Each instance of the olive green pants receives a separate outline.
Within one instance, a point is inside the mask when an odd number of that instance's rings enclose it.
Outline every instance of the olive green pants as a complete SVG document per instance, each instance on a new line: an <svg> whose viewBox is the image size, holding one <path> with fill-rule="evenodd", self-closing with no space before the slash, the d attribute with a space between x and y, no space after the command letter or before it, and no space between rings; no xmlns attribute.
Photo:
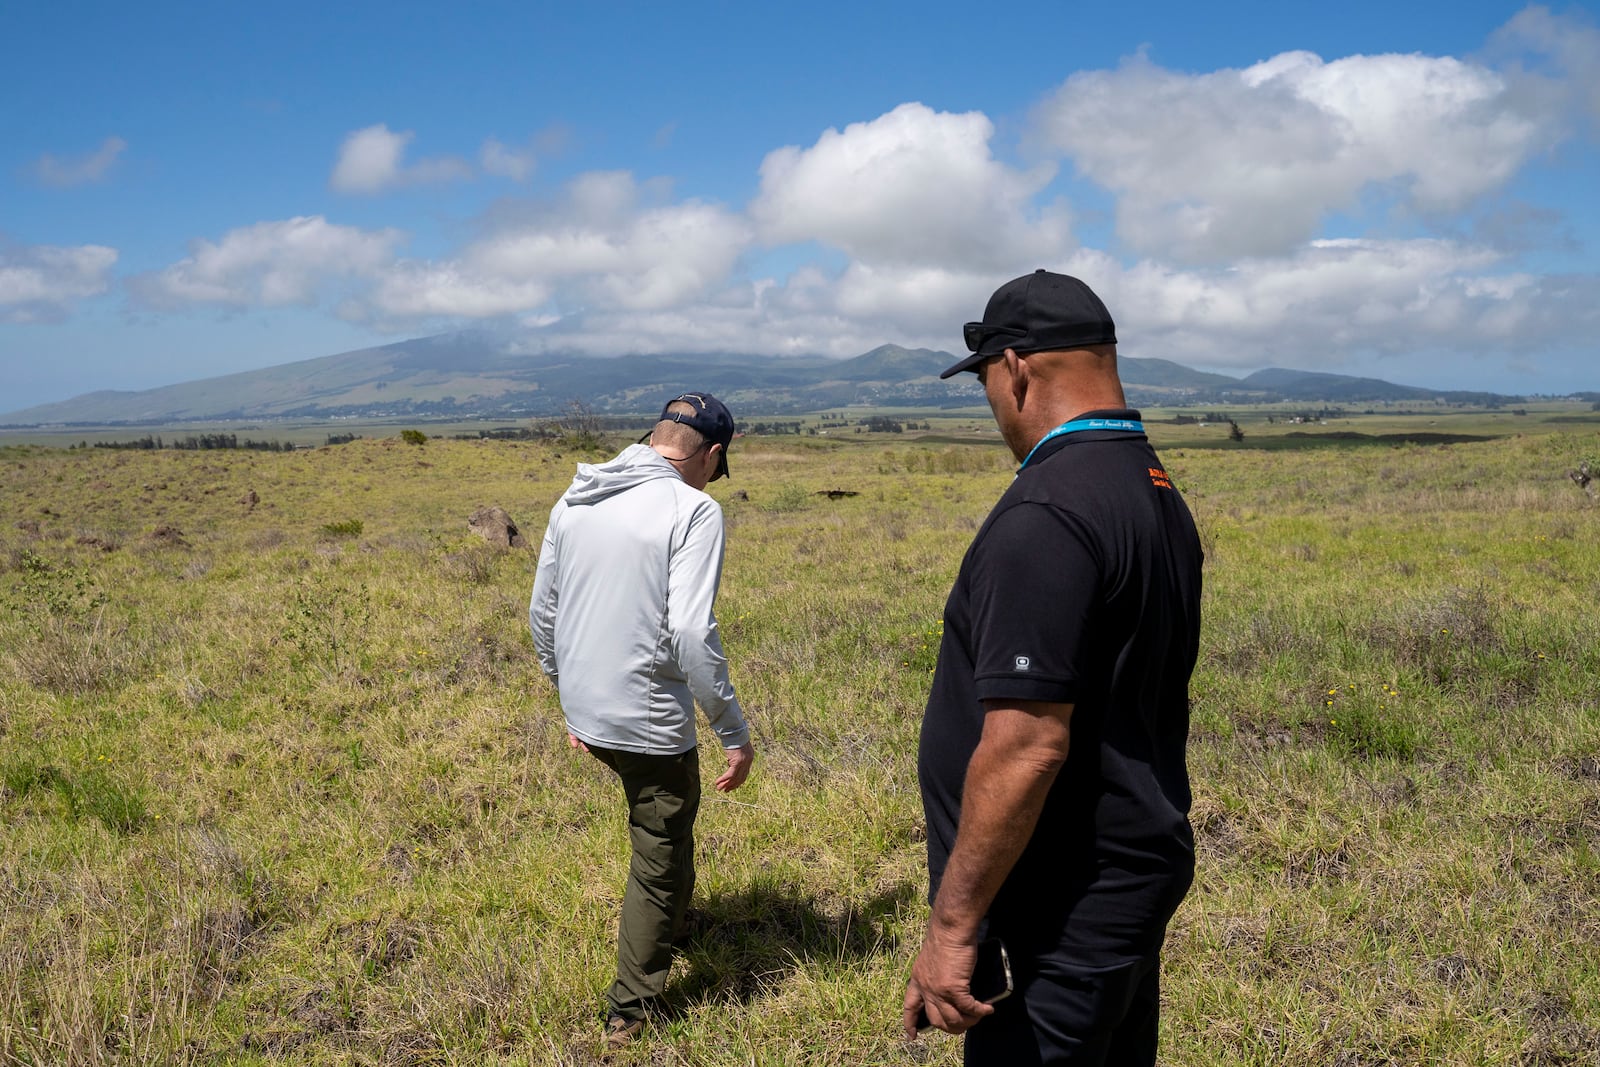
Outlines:
<svg viewBox="0 0 1600 1067"><path fill-rule="evenodd" d="M590 746L591 753L619 775L628 803L631 850L630 870L619 923L617 976L606 997L612 1013L631 1019L642 1018L653 1000L662 994L672 962L674 938L680 930L693 892L695 880L693 830L701 793L697 748L672 756L647 755Z"/></svg>

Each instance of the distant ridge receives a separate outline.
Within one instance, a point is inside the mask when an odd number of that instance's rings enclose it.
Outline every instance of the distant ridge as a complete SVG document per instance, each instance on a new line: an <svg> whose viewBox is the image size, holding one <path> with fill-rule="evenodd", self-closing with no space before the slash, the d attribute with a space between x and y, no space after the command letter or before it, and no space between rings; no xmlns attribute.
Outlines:
<svg viewBox="0 0 1600 1067"><path fill-rule="evenodd" d="M1393 384L1379 379L1347 376L1327 373L1269 368L1251 374L1241 381L1246 389L1279 396L1287 400L1342 402L1361 402L1447 399L1453 402L1480 403L1518 399L1486 392L1442 391Z"/></svg>
<svg viewBox="0 0 1600 1067"><path fill-rule="evenodd" d="M957 358L946 352L886 344L849 359L732 354L625 355L603 358L566 353L518 354L502 339L477 331L459 331L142 391L100 391L0 415L0 426L127 425L352 417L489 418L515 419L559 414L575 401L604 414L650 414L674 389L697 388L715 392L742 414L783 415L849 406L950 408L982 405L983 396L971 374L941 381L937 374ZM1132 405L1295 401L1346 403L1435 399L1479 403L1516 400L1487 393L1443 392L1336 374L1276 369L1259 371L1243 379L1198 371L1167 360L1120 356L1118 365Z"/></svg>
<svg viewBox="0 0 1600 1067"><path fill-rule="evenodd" d="M1154 389L1202 392L1236 390L1240 387L1240 380L1223 374L1197 371L1168 360L1156 358L1141 358L1118 355L1118 368L1125 390L1132 387L1146 387Z"/></svg>

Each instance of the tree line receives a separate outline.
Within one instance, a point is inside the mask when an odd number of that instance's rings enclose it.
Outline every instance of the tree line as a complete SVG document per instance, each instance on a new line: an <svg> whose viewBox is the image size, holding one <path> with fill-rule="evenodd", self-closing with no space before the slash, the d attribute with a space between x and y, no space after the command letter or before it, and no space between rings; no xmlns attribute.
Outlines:
<svg viewBox="0 0 1600 1067"><path fill-rule="evenodd" d="M188 450L244 450L270 452L288 452L296 450L294 442L268 441L258 441L247 438L242 440L234 433L218 433L174 437L169 441L160 436L148 436L128 441L116 441L96 442L91 446L97 448L125 450L158 450L165 449ZM79 447L92 447L86 442L80 442Z"/></svg>

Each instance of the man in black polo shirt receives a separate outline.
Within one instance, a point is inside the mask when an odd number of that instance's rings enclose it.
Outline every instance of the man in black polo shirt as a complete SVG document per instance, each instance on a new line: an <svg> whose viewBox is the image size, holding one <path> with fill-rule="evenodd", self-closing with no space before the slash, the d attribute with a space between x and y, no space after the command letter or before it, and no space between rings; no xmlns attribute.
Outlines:
<svg viewBox="0 0 1600 1067"><path fill-rule="evenodd" d="M945 632L921 733L918 768L928 831L931 916L903 1003L908 1036L922 1011L933 1026L966 1036L967 1064L1154 1064L1157 1043L1159 955L1165 927L1194 876L1187 769L1188 691L1199 635L1202 554L1191 515L1126 403L1117 373L1114 324L1102 301L1077 278L1041 271L1007 282L990 299L982 321L964 328L970 354L941 375L976 371L1001 432L1022 466L969 547L945 609ZM990 1006L972 998L970 985L980 942L997 937L1008 953L1015 992Z"/></svg>

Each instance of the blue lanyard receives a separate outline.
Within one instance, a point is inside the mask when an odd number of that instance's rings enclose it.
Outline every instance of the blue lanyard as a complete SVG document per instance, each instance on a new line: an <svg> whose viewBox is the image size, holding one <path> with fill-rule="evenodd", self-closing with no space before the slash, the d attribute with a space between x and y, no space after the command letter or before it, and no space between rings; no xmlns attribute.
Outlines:
<svg viewBox="0 0 1600 1067"><path fill-rule="evenodd" d="M1062 424L1043 437L1030 451L1017 470L1019 474L1025 468L1041 446L1052 439L1072 433L1094 430L1128 431L1143 434L1144 430L1143 422L1134 420L1090 418L1069 421Z"/></svg>

